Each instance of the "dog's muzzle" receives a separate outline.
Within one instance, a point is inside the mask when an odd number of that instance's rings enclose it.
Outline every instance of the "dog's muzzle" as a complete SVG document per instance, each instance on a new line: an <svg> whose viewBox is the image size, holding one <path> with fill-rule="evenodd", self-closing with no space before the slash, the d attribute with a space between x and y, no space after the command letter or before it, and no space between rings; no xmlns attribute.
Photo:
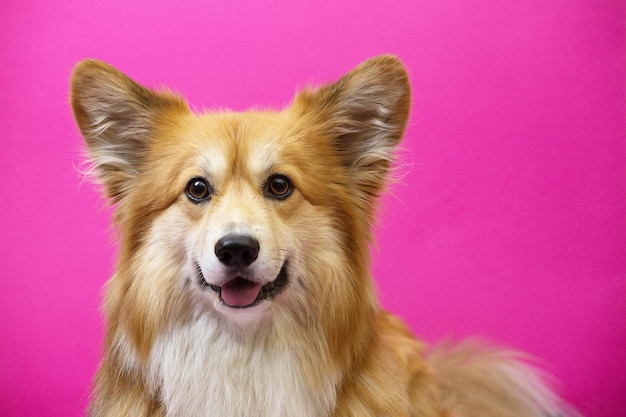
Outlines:
<svg viewBox="0 0 626 417"><path fill-rule="evenodd" d="M245 271L258 257L260 246L258 240L248 235L230 234L219 239L215 246L215 254L217 258L223 265L236 271L243 271L244 273L237 275L221 286L209 283L203 274L200 265L196 263L197 277L198 284L218 293L221 302L225 305L232 308L248 308L270 299L282 292L289 282L288 261L284 262L278 274L274 280L264 285L254 280L245 277Z"/></svg>

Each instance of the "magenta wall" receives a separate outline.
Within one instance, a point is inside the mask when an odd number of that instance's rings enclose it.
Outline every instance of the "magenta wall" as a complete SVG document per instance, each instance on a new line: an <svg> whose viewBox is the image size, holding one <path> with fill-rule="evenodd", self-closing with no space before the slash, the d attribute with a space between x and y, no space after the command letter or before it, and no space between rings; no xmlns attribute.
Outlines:
<svg viewBox="0 0 626 417"><path fill-rule="evenodd" d="M526 350L541 358L562 382L563 394L593 417L622 417L626 409L626 50L626 5L620 0L444 1L440 0L267 2L216 1L6 1L2 3L0 17L0 179L2 186L0 249L0 416L80 416L86 406L90 380L98 364L103 327L99 306L102 286L112 270L115 248L108 228L109 214L91 183L82 181L76 167L81 165L81 143L68 106L68 77L75 62L88 56L103 59L119 67L139 81L152 86L168 85L184 94L195 107L244 109L255 104L286 105L297 87L334 79L367 57L386 52L398 54L408 66L414 90L413 111L401 158L402 180L383 202L374 269L384 305L405 318L416 333L429 341L476 334Z"/></svg>

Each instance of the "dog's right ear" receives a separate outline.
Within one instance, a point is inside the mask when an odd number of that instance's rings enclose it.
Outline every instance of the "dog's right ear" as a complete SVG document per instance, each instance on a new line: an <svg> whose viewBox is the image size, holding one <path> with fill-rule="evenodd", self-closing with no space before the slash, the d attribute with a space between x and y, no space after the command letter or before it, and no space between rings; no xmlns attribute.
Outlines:
<svg viewBox="0 0 626 417"><path fill-rule="evenodd" d="M330 143L342 166L346 167L350 182L356 186L357 196L368 205L379 195L384 186L394 158L394 152L401 139L408 121L411 101L409 78L407 71L399 59L391 55L382 55L365 61L334 83L323 86L316 90L305 90L296 97L293 107L302 117L307 118L321 130L323 136L330 138Z"/></svg>
<svg viewBox="0 0 626 417"><path fill-rule="evenodd" d="M106 194L115 203L124 197L142 167L148 149L156 134L158 120L168 114L186 112L190 111L184 100L168 92L156 92L141 86L110 65L96 60L85 60L78 64L71 77L71 104L76 122L86 143L89 155L98 176L105 188Z"/></svg>

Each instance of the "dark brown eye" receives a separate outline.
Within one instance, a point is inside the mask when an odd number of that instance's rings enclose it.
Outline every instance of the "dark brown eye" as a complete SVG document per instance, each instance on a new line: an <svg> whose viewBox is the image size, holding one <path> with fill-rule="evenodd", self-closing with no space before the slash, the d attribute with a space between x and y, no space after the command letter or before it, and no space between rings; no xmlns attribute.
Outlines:
<svg viewBox="0 0 626 417"><path fill-rule="evenodd" d="M206 180L202 178L193 178L188 182L185 193L189 200L195 203L199 203L206 200L210 197L212 189L211 188Z"/></svg>
<svg viewBox="0 0 626 417"><path fill-rule="evenodd" d="M266 184L265 189L266 195L272 198L280 199L284 199L288 197L293 191L293 187L291 182L288 177L283 175L277 174L269 177Z"/></svg>

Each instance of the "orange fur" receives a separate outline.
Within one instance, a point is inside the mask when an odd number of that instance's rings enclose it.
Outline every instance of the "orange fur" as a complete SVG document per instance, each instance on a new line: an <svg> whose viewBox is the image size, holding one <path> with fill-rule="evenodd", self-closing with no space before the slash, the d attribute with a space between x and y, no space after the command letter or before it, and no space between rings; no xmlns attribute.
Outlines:
<svg viewBox="0 0 626 417"><path fill-rule="evenodd" d="M157 92L144 88L107 64L91 60L80 63L72 76L71 101L75 117L107 197L115 204L115 222L120 232L120 251L116 272L107 285L105 305L107 324L104 358L97 375L91 416L192 416L196 415L261 416L400 416L479 417L573 415L543 384L535 372L513 356L495 350L465 346L428 353L399 319L380 309L371 281L369 247L377 200L384 186L409 114L410 94L407 72L395 57L382 56L365 62L334 83L298 94L291 106L281 112L263 111L193 114L183 99L170 92ZM253 264L233 267L216 258L220 238L229 235L252 237L261 247ZM254 302L235 308L220 297L237 281L236 297L244 297L244 287L262 287ZM199 178L210 187L206 197L197 202L186 193L191 180ZM288 179L288 194L278 195L267 186L277 176ZM284 289L275 290L282 277Z"/></svg>

